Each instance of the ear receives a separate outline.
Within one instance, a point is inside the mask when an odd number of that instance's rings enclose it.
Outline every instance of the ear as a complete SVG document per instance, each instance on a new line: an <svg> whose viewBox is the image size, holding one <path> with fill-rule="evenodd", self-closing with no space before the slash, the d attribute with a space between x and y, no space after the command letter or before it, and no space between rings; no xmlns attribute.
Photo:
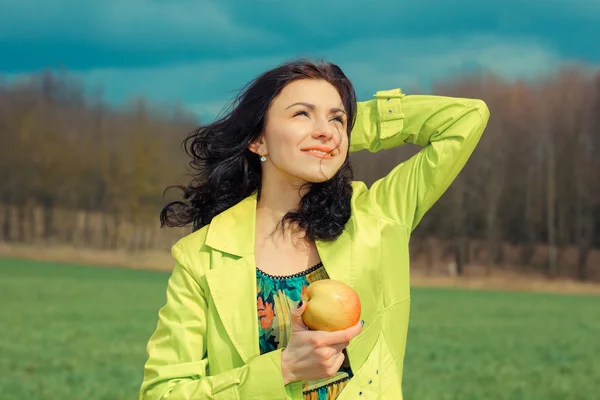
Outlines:
<svg viewBox="0 0 600 400"><path fill-rule="evenodd" d="M266 155L266 145L264 141L264 136L261 135L261 136L256 139L248 146L249 150L257 154L262 155Z"/></svg>

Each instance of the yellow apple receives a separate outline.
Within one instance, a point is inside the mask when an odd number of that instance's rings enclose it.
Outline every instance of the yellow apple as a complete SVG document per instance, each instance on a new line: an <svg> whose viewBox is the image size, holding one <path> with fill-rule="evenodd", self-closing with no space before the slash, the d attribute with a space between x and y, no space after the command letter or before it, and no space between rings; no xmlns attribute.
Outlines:
<svg viewBox="0 0 600 400"><path fill-rule="evenodd" d="M303 322L309 329L316 330L333 331L346 329L358 323L361 312L361 304L357 293L348 285L340 281L329 279L322 279L309 284L302 296L302 300L307 303L305 310L302 315Z"/></svg>

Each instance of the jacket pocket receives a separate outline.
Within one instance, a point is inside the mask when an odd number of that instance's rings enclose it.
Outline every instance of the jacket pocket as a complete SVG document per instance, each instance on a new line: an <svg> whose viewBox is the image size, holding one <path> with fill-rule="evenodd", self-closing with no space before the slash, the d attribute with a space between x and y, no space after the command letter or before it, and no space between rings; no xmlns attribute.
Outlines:
<svg viewBox="0 0 600 400"><path fill-rule="evenodd" d="M391 351L386 338L383 333L380 338L381 343L380 364L381 365L379 374L380 376L380 397L377 399L391 399L402 400L402 386L401 379L397 363Z"/></svg>
<svg viewBox="0 0 600 400"><path fill-rule="evenodd" d="M339 395L338 400L375 400L380 399L401 400L401 392L399 397L381 397L384 392L394 385L401 387L398 381L399 377L396 363L390 351L384 336L380 331L379 335L376 342L364 363L354 374L354 375ZM396 393L394 391L389 393Z"/></svg>

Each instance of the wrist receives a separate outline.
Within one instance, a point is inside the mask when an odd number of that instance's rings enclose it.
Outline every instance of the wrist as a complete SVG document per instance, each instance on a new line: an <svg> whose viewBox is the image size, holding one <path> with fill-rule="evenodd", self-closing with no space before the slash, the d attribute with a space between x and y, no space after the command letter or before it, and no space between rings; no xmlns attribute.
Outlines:
<svg viewBox="0 0 600 400"><path fill-rule="evenodd" d="M281 353L281 369L284 386L295 381L294 375L291 366L292 368L293 363L290 363L286 349L284 349Z"/></svg>

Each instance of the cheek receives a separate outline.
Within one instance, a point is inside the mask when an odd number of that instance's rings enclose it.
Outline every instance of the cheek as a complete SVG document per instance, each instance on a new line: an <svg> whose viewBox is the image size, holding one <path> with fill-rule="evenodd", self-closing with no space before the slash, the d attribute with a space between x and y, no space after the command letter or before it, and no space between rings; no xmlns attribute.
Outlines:
<svg viewBox="0 0 600 400"><path fill-rule="evenodd" d="M266 136L266 141L267 149L273 158L281 159L285 157L289 158L294 152L298 150L298 146L302 139L302 135L292 124L280 124L280 126L275 129L270 130Z"/></svg>
<svg viewBox="0 0 600 400"><path fill-rule="evenodd" d="M273 158L277 158L283 161L290 158L296 148L296 144L293 139L290 135L281 134L274 137L268 142L269 151Z"/></svg>
<svg viewBox="0 0 600 400"><path fill-rule="evenodd" d="M347 135L344 135L339 148L340 154L344 156L343 159L348 154L349 150L349 139Z"/></svg>

